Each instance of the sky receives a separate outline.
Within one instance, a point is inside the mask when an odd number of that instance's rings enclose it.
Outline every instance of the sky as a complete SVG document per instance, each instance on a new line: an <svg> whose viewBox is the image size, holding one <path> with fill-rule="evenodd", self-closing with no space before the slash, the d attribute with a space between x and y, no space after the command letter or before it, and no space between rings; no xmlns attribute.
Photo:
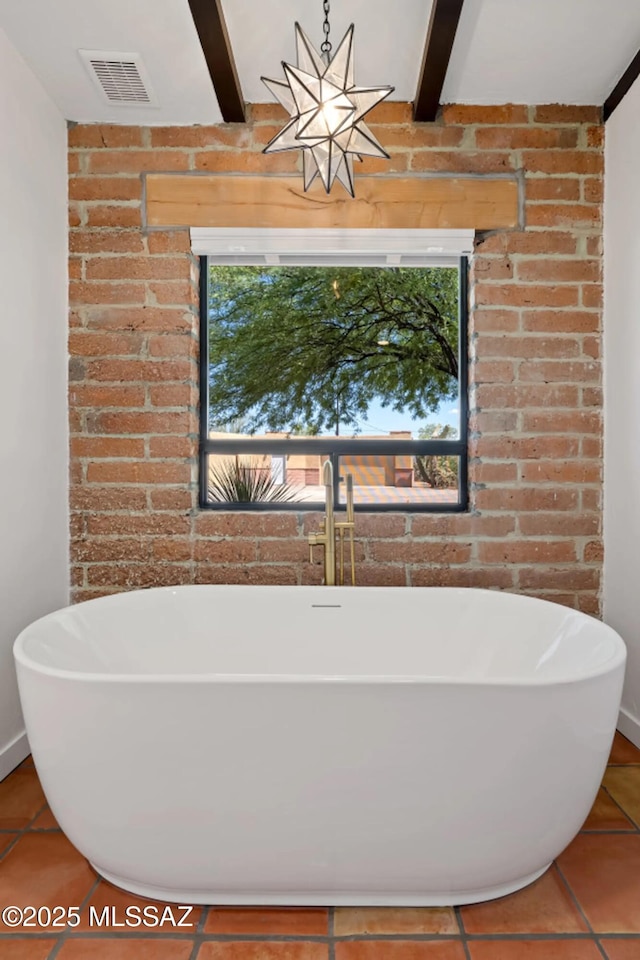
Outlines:
<svg viewBox="0 0 640 960"><path fill-rule="evenodd" d="M448 401L440 405L436 411L427 417L412 421L406 413L399 413L388 407L384 408L378 400L370 405L366 418L360 422L360 433L386 434L393 430L404 430L411 429L414 437L417 438L417 430L428 423L455 426L459 433L459 409L455 401ZM345 428L344 432L347 436L350 428Z"/></svg>

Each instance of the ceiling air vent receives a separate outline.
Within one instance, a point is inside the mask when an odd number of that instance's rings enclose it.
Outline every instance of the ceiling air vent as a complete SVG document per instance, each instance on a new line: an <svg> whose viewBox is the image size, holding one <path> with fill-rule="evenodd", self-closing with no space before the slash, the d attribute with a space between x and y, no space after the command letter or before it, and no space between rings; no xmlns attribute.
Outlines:
<svg viewBox="0 0 640 960"><path fill-rule="evenodd" d="M111 104L126 106L148 106L155 107L159 105L153 93L140 55L135 53L111 52L87 50L78 50L80 56L89 74L105 100Z"/></svg>

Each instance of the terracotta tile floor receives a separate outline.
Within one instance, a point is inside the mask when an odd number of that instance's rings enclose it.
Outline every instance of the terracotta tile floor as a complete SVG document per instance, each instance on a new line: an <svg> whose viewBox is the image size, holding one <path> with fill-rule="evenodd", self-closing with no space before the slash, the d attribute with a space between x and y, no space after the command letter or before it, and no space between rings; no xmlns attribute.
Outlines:
<svg viewBox="0 0 640 960"><path fill-rule="evenodd" d="M640 960L640 751L617 733L602 788L580 834L545 875L528 888L499 900L458 909L298 908L197 908L189 919L194 926L178 930L166 927L139 932L108 924L97 931L88 924L89 908L112 908L118 921L127 905L142 907L148 902L118 890L98 878L81 855L67 841L47 807L30 759L0 783L0 905L80 906L80 924L63 932L44 926L18 932L0 924L0 960Z"/></svg>

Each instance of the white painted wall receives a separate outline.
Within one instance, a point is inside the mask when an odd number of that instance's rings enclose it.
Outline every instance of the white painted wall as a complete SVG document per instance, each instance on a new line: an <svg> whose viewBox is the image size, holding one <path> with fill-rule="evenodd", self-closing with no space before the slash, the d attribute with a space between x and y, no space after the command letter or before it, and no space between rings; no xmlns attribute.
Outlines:
<svg viewBox="0 0 640 960"><path fill-rule="evenodd" d="M604 328L605 398L604 619L621 633L628 646L628 663L619 728L640 747L640 85L638 81L607 122L605 164L605 308Z"/></svg>
<svg viewBox="0 0 640 960"><path fill-rule="evenodd" d="M28 752L13 666L12 645L17 634L28 622L68 602L68 435L66 397L67 365L67 238L66 123L46 92L0 29L0 779Z"/></svg>

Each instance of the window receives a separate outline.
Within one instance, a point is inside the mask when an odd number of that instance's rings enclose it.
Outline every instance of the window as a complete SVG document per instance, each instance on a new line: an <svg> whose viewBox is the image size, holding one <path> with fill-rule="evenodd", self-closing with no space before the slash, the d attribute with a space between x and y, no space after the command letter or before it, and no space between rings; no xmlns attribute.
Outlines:
<svg viewBox="0 0 640 960"><path fill-rule="evenodd" d="M344 504L345 476L352 474L356 511L462 511L467 507L467 258L418 254L291 253L287 255L232 249L231 253L201 258L201 507L209 509L319 509L323 507L322 462L333 461L336 504Z"/></svg>

